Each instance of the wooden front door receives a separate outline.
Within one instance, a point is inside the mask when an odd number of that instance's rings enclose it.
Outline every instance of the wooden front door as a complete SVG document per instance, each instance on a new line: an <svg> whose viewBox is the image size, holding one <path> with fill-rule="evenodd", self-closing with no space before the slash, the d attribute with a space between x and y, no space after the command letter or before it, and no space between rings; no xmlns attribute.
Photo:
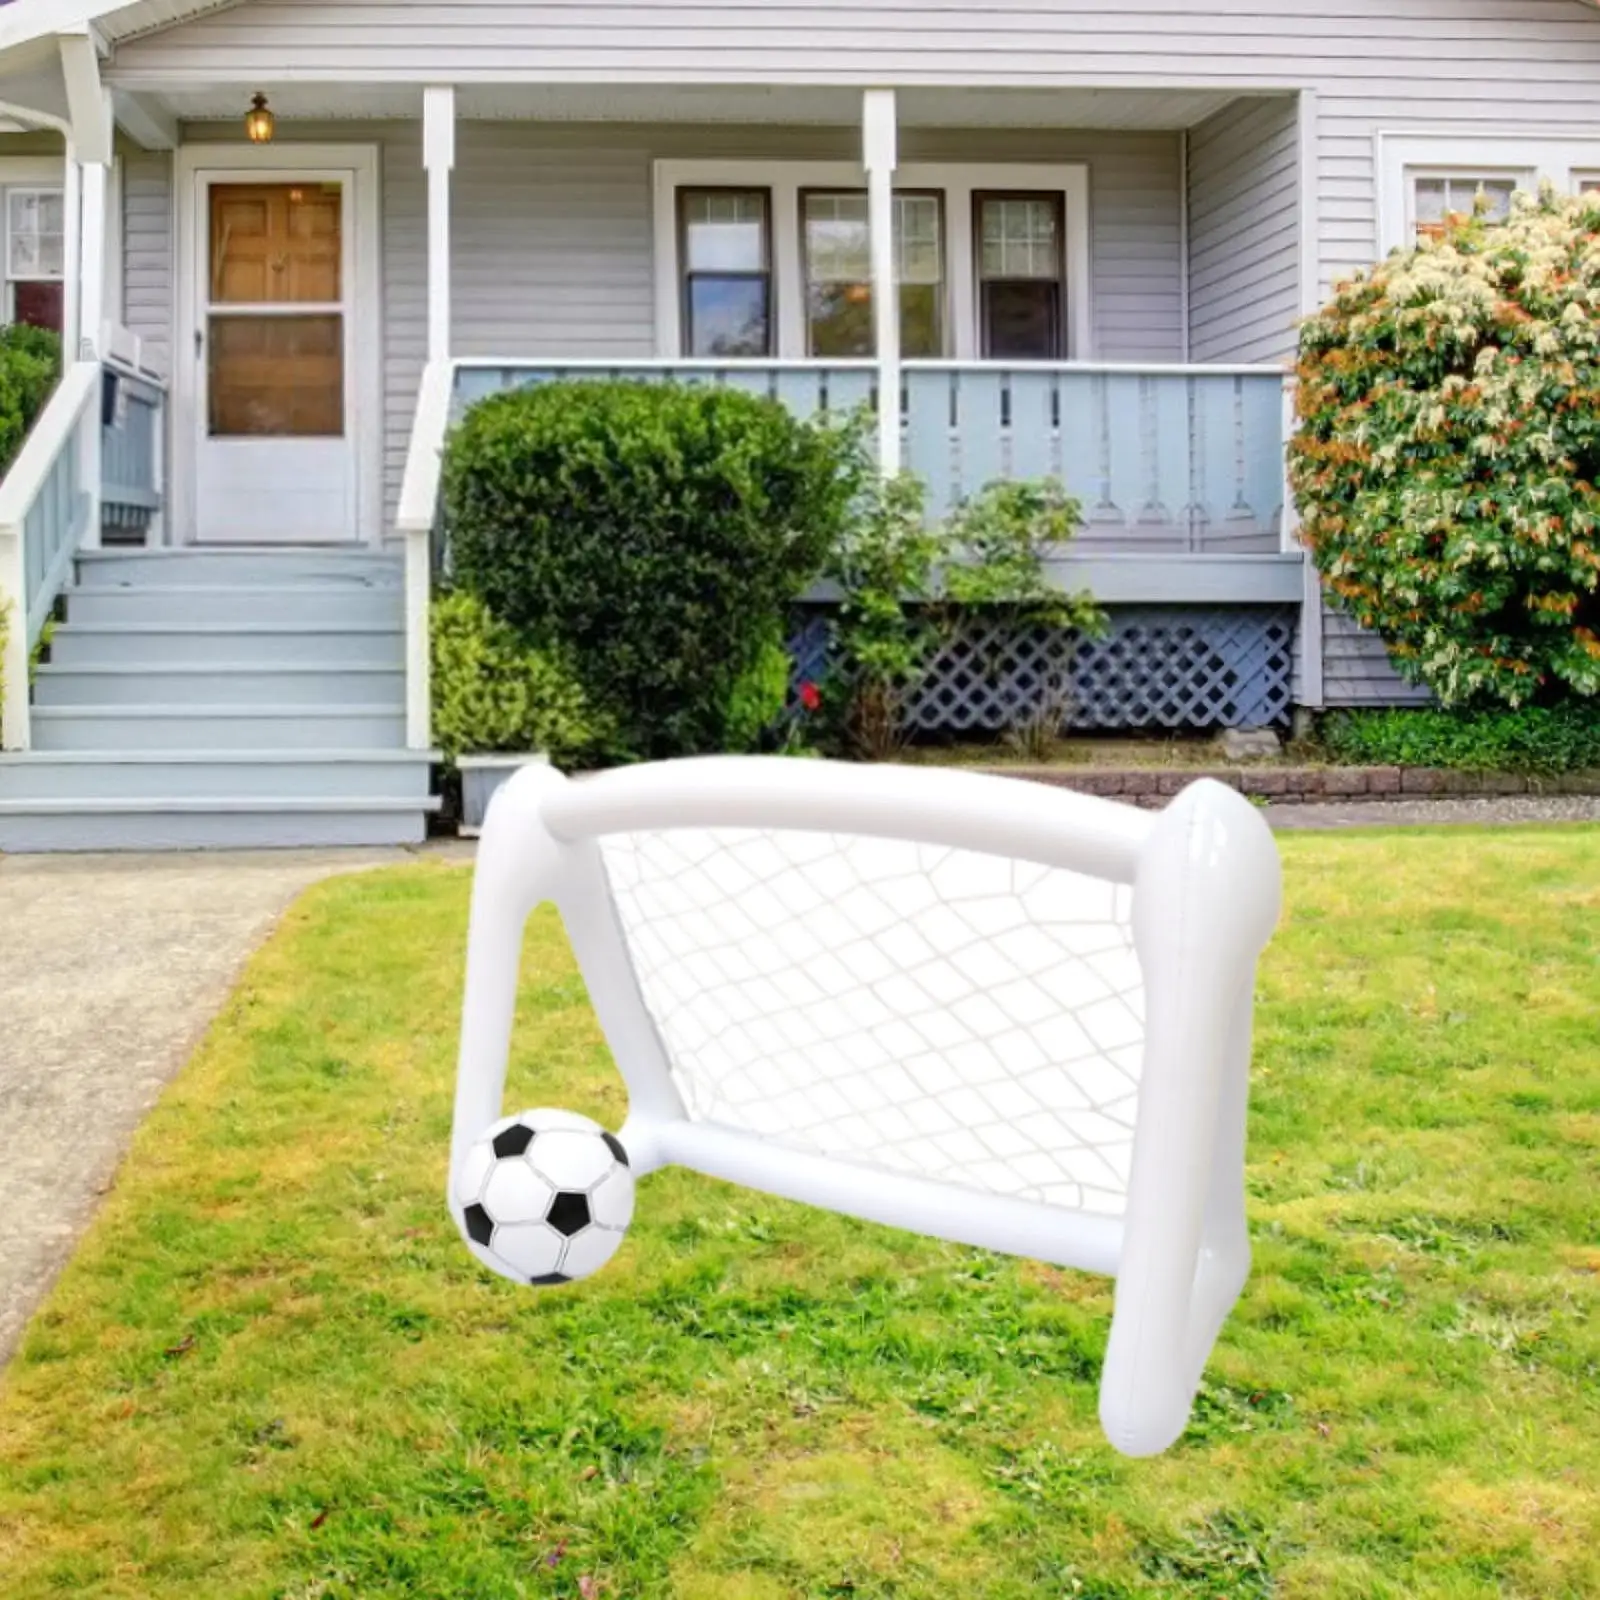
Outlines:
<svg viewBox="0 0 1600 1600"><path fill-rule="evenodd" d="M358 538L358 457L352 420L353 320L349 175L264 181L200 174L196 239L200 252L195 339L197 452L195 534L203 542L346 542Z"/></svg>

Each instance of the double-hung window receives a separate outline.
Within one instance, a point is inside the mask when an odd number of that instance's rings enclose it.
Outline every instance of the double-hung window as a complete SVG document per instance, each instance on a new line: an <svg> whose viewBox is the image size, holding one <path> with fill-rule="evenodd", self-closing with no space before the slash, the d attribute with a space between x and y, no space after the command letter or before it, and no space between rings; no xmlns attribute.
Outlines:
<svg viewBox="0 0 1600 1600"><path fill-rule="evenodd" d="M654 167L657 349L665 359L871 362L878 354L879 307L871 207L863 168L848 160L659 160ZM1082 164L910 162L896 168L890 197L888 259L901 357L908 361L1053 361L1092 357L1087 167Z"/></svg>
<svg viewBox="0 0 1600 1600"><path fill-rule="evenodd" d="M684 354L694 357L766 357L775 353L773 278L771 260L770 193L764 189L703 188L679 190L680 210Z"/></svg>
<svg viewBox="0 0 1600 1600"><path fill-rule="evenodd" d="M63 324L64 298L64 201L60 189L15 187L5 190L5 289L4 320L61 331Z"/></svg>
<svg viewBox="0 0 1600 1600"><path fill-rule="evenodd" d="M803 191L800 197L807 354L816 357L872 357L876 346L872 290L871 243L867 193L863 190ZM893 212L895 270L899 302L901 356L932 358L943 354L943 196L937 192L899 193L894 195Z"/></svg>
<svg viewBox="0 0 1600 1600"><path fill-rule="evenodd" d="M975 195L974 202L979 294L980 350L984 359L1049 360L1065 355L1066 299L1063 207L1060 195L1015 193Z"/></svg>

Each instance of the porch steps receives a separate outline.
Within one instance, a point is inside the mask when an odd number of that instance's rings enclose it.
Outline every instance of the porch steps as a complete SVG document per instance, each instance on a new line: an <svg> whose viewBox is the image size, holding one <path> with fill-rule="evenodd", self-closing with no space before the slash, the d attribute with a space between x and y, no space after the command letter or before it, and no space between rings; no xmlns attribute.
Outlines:
<svg viewBox="0 0 1600 1600"><path fill-rule="evenodd" d="M33 750L0 758L0 851L147 850L415 844L423 839L430 810L430 755L405 749L403 575L399 558L360 550L201 549L100 551L82 556L33 694Z"/></svg>

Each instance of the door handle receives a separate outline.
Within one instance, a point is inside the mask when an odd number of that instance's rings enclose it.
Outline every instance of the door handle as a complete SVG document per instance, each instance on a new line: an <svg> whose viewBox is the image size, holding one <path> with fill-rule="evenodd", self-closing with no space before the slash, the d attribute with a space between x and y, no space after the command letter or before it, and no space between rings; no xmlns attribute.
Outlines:
<svg viewBox="0 0 1600 1600"><path fill-rule="evenodd" d="M204 348L204 332L197 327L194 333L195 357L199 360L203 354Z"/></svg>

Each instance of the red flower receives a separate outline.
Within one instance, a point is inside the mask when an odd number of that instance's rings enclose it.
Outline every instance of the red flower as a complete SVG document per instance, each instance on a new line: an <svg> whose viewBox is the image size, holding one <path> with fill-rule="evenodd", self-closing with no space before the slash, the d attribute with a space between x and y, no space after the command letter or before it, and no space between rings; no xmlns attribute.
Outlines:
<svg viewBox="0 0 1600 1600"><path fill-rule="evenodd" d="M822 702L821 694L815 683L807 681L800 684L798 693L801 706L808 712L815 712L820 709Z"/></svg>

